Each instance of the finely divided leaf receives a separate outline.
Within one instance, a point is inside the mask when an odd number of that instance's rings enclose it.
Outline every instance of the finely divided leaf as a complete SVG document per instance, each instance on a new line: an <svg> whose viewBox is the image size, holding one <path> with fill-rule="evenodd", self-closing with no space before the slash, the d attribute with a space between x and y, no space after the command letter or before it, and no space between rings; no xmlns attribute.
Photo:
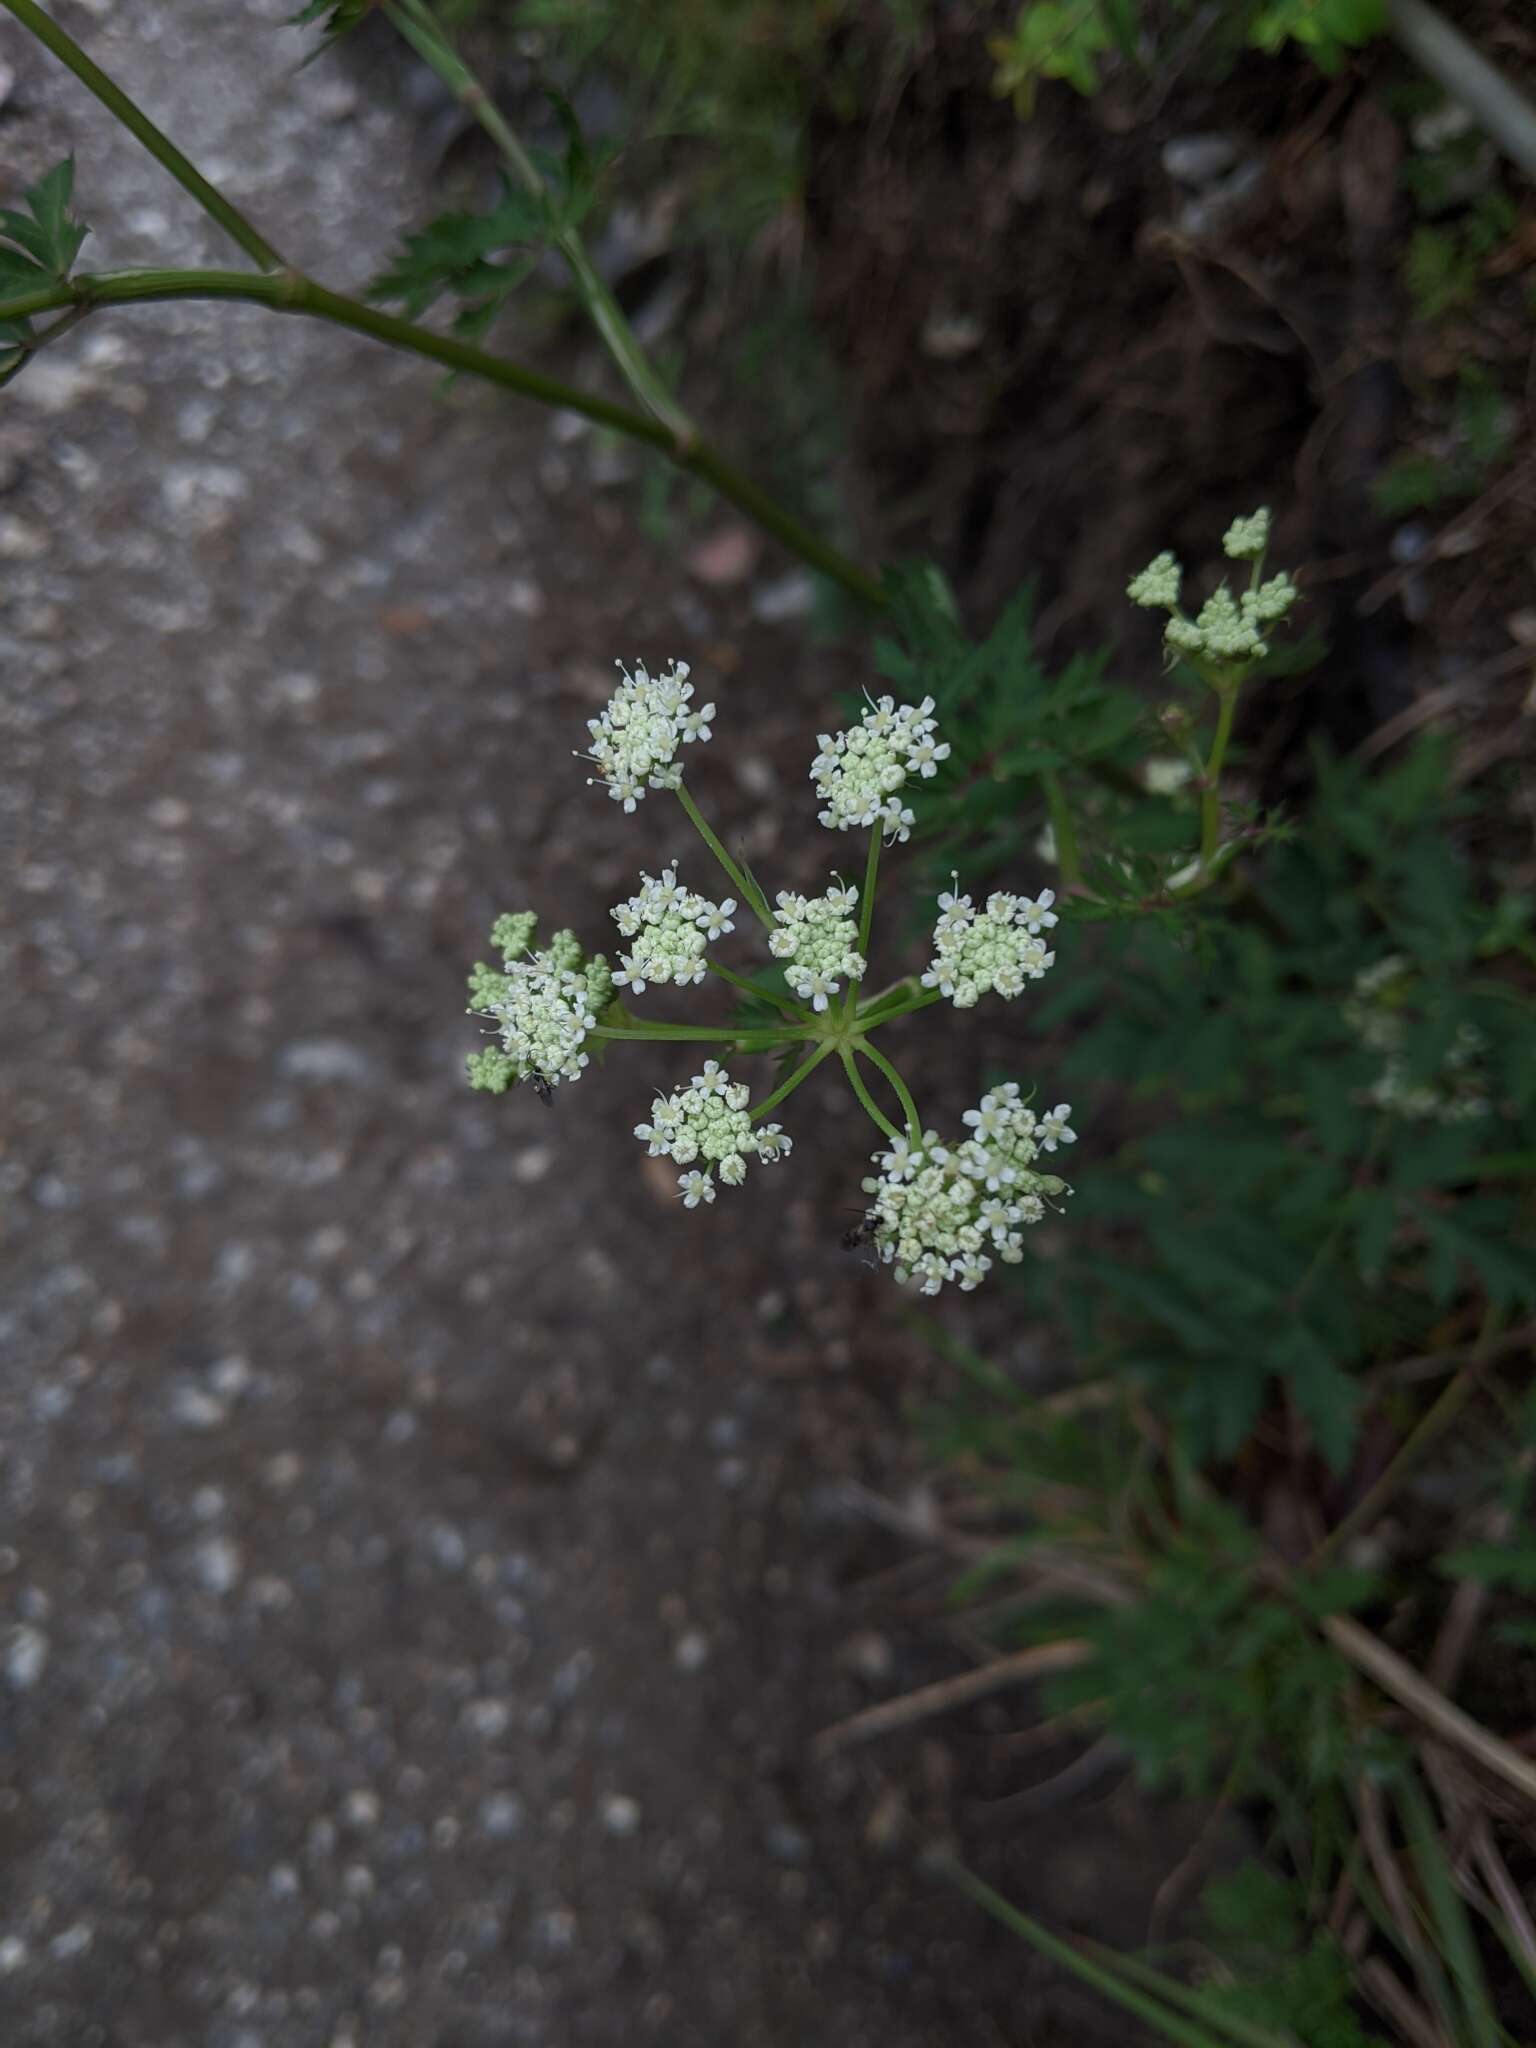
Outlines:
<svg viewBox="0 0 1536 2048"><path fill-rule="evenodd" d="M65 158L23 194L28 213L0 208L0 235L16 246L11 249L0 249L0 290L27 290L35 287L41 279L65 280L89 230L70 213L74 173L73 158Z"/></svg>

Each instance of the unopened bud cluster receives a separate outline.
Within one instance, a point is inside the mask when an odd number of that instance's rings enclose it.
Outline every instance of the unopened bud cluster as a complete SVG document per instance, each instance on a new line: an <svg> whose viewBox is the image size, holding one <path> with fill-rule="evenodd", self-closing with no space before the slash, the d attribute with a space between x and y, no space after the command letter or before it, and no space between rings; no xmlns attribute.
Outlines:
<svg viewBox="0 0 1536 2048"><path fill-rule="evenodd" d="M1165 644L1173 652L1229 670L1263 659L1270 651L1264 630L1284 620L1299 598L1295 584L1284 574L1260 582L1259 569L1268 543L1270 514L1263 509L1232 523L1224 537L1223 548L1229 559L1254 563L1251 586L1234 597L1224 584L1211 594L1193 620L1179 609L1182 568L1172 553L1165 551L1128 583L1128 596L1143 608L1164 609L1171 614L1164 630Z"/></svg>

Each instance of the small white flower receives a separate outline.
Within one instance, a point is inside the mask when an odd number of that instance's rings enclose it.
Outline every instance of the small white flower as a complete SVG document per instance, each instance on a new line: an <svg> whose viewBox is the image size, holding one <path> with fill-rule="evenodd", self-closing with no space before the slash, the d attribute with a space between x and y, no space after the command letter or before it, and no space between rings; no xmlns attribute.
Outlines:
<svg viewBox="0 0 1536 2048"><path fill-rule="evenodd" d="M1036 1135L1041 1148L1047 1152L1054 1152L1060 1143L1069 1143L1075 1141L1076 1134L1069 1127L1070 1107L1065 1104L1060 1104L1038 1121Z"/></svg>
<svg viewBox="0 0 1536 2048"><path fill-rule="evenodd" d="M679 1176L679 1188L685 1208L693 1209L701 1203L711 1203L717 1198L713 1182L708 1174L695 1170Z"/></svg>
<svg viewBox="0 0 1536 2048"><path fill-rule="evenodd" d="M623 680L601 715L587 722L592 746L587 756L599 770L589 783L601 780L627 813L633 811L648 789L676 789L682 778L676 755L683 744L709 740L715 705L693 706L688 664L673 661L655 678L638 662L632 676L619 662Z"/></svg>
<svg viewBox="0 0 1536 2048"><path fill-rule="evenodd" d="M918 706L898 705L889 695L870 700L860 725L834 735L821 734L810 774L824 808L818 813L821 824L839 830L880 828L887 841L908 839L915 815L898 797L910 776L931 778L952 749L936 739L933 698L925 697Z"/></svg>

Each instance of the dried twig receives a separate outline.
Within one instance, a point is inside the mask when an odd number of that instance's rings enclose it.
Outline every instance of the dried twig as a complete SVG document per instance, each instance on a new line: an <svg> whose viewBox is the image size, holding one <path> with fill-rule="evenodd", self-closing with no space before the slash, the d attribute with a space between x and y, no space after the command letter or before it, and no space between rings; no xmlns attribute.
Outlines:
<svg viewBox="0 0 1536 2048"><path fill-rule="evenodd" d="M1363 1846L1382 1893L1383 1902L1392 1916L1399 1942L1410 1960L1421 1992L1432 2009L1437 2002L1438 1968L1421 1931L1413 1903L1390 1840L1379 1787L1364 1774L1355 1786L1354 1801Z"/></svg>
<svg viewBox="0 0 1536 2048"><path fill-rule="evenodd" d="M1088 1662L1095 1652L1085 1640L1068 1639L1015 1652L979 1669L922 1688L864 1710L819 1732L812 1749L821 1756L969 1703L1013 1685Z"/></svg>
<svg viewBox="0 0 1536 2048"><path fill-rule="evenodd" d="M1341 1654L1416 1715L1445 1740L1475 1758L1504 1781L1536 1803L1536 1766L1509 1744L1487 1730L1426 1681L1405 1660L1349 1617L1334 1614L1321 1620L1320 1628Z"/></svg>
<svg viewBox="0 0 1536 2048"><path fill-rule="evenodd" d="M1416 2048L1455 2048L1438 2026L1413 2000L1388 1965L1374 1958L1360 1964L1356 1974L1359 1987L1367 1999L1399 2029L1405 2042Z"/></svg>

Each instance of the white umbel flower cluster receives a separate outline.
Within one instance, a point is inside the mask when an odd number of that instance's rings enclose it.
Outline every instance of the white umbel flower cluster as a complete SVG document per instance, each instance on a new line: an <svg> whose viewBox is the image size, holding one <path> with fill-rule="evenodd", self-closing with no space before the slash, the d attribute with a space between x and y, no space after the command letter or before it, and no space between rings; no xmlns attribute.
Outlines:
<svg viewBox="0 0 1536 2048"><path fill-rule="evenodd" d="M1401 1007L1413 990L1414 969L1405 956L1391 954L1356 976L1353 998L1345 1005L1345 1019L1365 1047L1382 1057L1382 1069L1363 1095L1366 1103L1409 1122L1436 1122L1451 1125L1477 1120L1491 1113L1479 1057L1485 1047L1484 1035L1470 1022L1462 1022L1443 1056L1440 1073L1429 1080L1413 1081L1405 1054L1409 1027Z"/></svg>
<svg viewBox="0 0 1536 2048"><path fill-rule="evenodd" d="M734 930L731 914L737 908L733 898L717 904L679 885L675 863L655 878L642 872L640 892L610 911L622 936L634 942L631 951L620 954L620 965L613 975L614 983L641 994L649 984L688 986L703 980L706 970L706 944Z"/></svg>
<svg viewBox="0 0 1536 2048"><path fill-rule="evenodd" d="M492 931L492 941L504 954L500 973L479 963L470 978L470 1009L495 1021L502 1046L469 1057L470 1084L499 1094L517 1082L531 1079L545 1088L578 1078L590 1061L583 1043L612 996L613 980L601 954L585 960L579 943L570 930L555 933L547 950L529 951L536 921L532 913L503 916Z"/></svg>
<svg viewBox="0 0 1536 2048"><path fill-rule="evenodd" d="M858 949L858 930L854 915L858 901L858 888L840 885L813 899L784 890L777 894L775 916L777 928L769 936L769 950L785 964L786 983L801 1001L810 1001L817 1012L827 1010L830 999L838 994L844 978L861 983L868 965Z"/></svg>
<svg viewBox="0 0 1536 2048"><path fill-rule="evenodd" d="M935 958L921 977L922 986L937 989L959 1009L972 1007L989 991L1010 999L1021 994L1027 981L1041 978L1056 958L1039 934L1059 922L1051 907L1055 892L1045 889L1037 900L995 891L978 912L969 896L947 891L938 898L940 913L934 929Z"/></svg>
<svg viewBox="0 0 1536 2048"><path fill-rule="evenodd" d="M1023 1102L1017 1083L1007 1083L982 1098L979 1107L964 1116L972 1135L955 1147L946 1147L929 1131L918 1147L898 1138L886 1152L872 1155L880 1174L864 1179L870 1240L901 1282L914 1281L925 1295L935 1295L949 1282L968 1292L980 1284L997 1259L1016 1264L1023 1258L1023 1230L1043 1218L1049 1201L1070 1191L1064 1179L1033 1170L1037 1157L1075 1139L1065 1103L1040 1118Z"/></svg>
<svg viewBox="0 0 1536 2048"><path fill-rule="evenodd" d="M690 1081L687 1088L653 1100L650 1122L635 1126L635 1135L647 1144L649 1157L670 1157L677 1165L694 1169L679 1175L679 1190L685 1207L692 1208L715 1200L714 1172L729 1187L745 1180L749 1156L770 1164L790 1152L793 1143L778 1124L753 1125L748 1111L750 1091L745 1084L732 1083L728 1072L712 1059Z"/></svg>
<svg viewBox="0 0 1536 2048"><path fill-rule="evenodd" d="M587 721L592 743L589 757L600 772L588 782L604 781L612 798L631 814L648 789L676 789L682 780L677 755L682 744L709 740L716 707L712 702L694 709L688 663L673 661L658 677L652 677L640 662L632 675L618 663L624 679L600 717Z"/></svg>
<svg viewBox="0 0 1536 2048"><path fill-rule="evenodd" d="M925 697L919 705L897 705L890 695L871 700L860 724L835 735L821 734L810 774L825 808L818 815L823 826L839 830L867 829L879 824L886 842L908 840L914 820L912 809L900 802L900 794L910 776L931 778L950 751L949 744L936 741L933 698Z"/></svg>

